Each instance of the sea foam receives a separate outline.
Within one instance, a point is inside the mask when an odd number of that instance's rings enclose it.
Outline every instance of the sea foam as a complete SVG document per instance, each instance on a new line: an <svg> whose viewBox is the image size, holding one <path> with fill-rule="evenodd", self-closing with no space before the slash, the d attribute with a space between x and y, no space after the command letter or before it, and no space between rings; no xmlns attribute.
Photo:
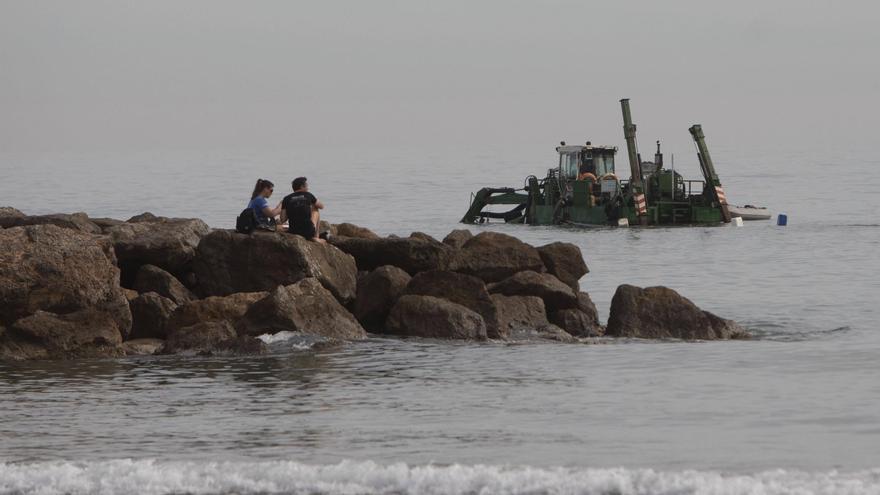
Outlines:
<svg viewBox="0 0 880 495"><path fill-rule="evenodd" d="M0 463L0 494L158 494L179 493L202 494L474 494L544 494L673 495L696 494L719 495L748 494L880 494L880 469L852 472L811 472L775 470L746 475L701 471L664 472L647 469L612 468L608 469L545 468L478 465L441 465L409 466L403 463L384 465L373 462L346 461L331 465L313 465L290 461L236 462L168 462L152 460L114 460L94 462L78 462Z"/></svg>

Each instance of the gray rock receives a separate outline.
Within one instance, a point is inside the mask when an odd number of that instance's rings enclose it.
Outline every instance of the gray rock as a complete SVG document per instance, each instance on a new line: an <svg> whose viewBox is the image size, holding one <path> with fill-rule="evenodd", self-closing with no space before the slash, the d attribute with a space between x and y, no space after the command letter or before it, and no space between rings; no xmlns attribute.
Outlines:
<svg viewBox="0 0 880 495"><path fill-rule="evenodd" d="M467 241L473 238L473 234L469 230L465 229L457 229L452 231L443 239L443 243L452 247L456 249L461 249Z"/></svg>
<svg viewBox="0 0 880 495"><path fill-rule="evenodd" d="M338 340L353 340L366 338L366 332L351 313L346 310L316 279L309 278L288 286L280 286L271 292L264 298L252 304L238 324L239 333L245 335L258 335L266 333L276 333L282 331L291 331Z"/></svg>
<svg viewBox="0 0 880 495"><path fill-rule="evenodd" d="M580 248L574 244L561 242L555 242L550 244L538 247L537 249L548 273L556 276L559 280L568 285L575 291L579 291L579 280L590 271L589 270L583 258Z"/></svg>
<svg viewBox="0 0 880 495"><path fill-rule="evenodd" d="M569 286L558 280L554 275L525 271L516 274L498 283L489 286L489 292L511 296L536 296L542 298L549 312L560 309L576 307L577 303L577 297L575 293Z"/></svg>
<svg viewBox="0 0 880 495"><path fill-rule="evenodd" d="M344 305L355 298L357 268L353 258L331 245L309 241L297 235L270 232L247 235L218 229L205 237L199 245L194 267L200 293L207 296L226 295L241 292L273 290L280 285L290 285L307 278L315 278Z"/></svg>
<svg viewBox="0 0 880 495"><path fill-rule="evenodd" d="M387 321L386 330L390 334L419 337L449 339L485 340L487 336L485 323L479 314L463 306L438 298L430 296L406 295L400 297L391 312Z"/></svg>
<svg viewBox="0 0 880 495"><path fill-rule="evenodd" d="M404 294L438 297L463 306L481 315L486 326L486 330L488 338L502 338L497 309L483 281L476 277L454 272L438 270L422 272L414 276L405 289Z"/></svg>
<svg viewBox="0 0 880 495"><path fill-rule="evenodd" d="M252 293L240 293L222 297L209 297L204 299L192 301L179 306L173 311L167 323L166 328L169 335L175 331L182 328L195 325L202 322L228 322L231 326L241 319L253 303L266 297L267 292L254 292Z"/></svg>
<svg viewBox="0 0 880 495"><path fill-rule="evenodd" d="M507 296L500 294L492 294L491 297L498 310L500 334L500 338L507 338L514 333L524 330L536 331L549 325L543 300L534 296Z"/></svg>
<svg viewBox="0 0 880 495"><path fill-rule="evenodd" d="M620 285L613 298L606 334L610 336L654 339L671 338L687 340L710 340L740 338L749 338L749 332L732 321L721 318L700 309L692 302L671 289L664 287L649 287L644 289L630 285Z"/></svg>
<svg viewBox="0 0 880 495"><path fill-rule="evenodd" d="M201 239L212 230L200 219L165 219L161 221L144 221L120 224L106 230L112 240L123 278L123 285L131 287L140 268L144 265L154 265L177 276L182 276L191 270L197 247Z"/></svg>
<svg viewBox="0 0 880 495"><path fill-rule="evenodd" d="M383 266L372 271L359 278L357 288L357 296L353 305L353 313L358 320L366 329L376 332L381 332L390 311L393 306L411 280L410 275L396 266Z"/></svg>
<svg viewBox="0 0 880 495"><path fill-rule="evenodd" d="M89 219L88 215L84 213L62 214L55 214L28 216L16 214L14 209L6 214L0 214L0 227L6 228L10 228L18 226L41 225L55 225L59 227L78 231L91 234L102 234L101 229Z"/></svg>
<svg viewBox="0 0 880 495"><path fill-rule="evenodd" d="M134 289L141 293L154 292L173 301L177 306L195 299L195 296L178 280L172 275L166 271L153 265L144 265L138 270L134 285Z"/></svg>
<svg viewBox="0 0 880 495"><path fill-rule="evenodd" d="M503 280L519 272L524 271L544 272L545 268L538 251L533 247L512 236L496 232L482 232L464 243L463 247L457 251L451 264L451 270L475 276L487 282L495 282Z"/></svg>
<svg viewBox="0 0 880 495"><path fill-rule="evenodd" d="M152 338L163 339L167 338L167 324L173 312L178 306L175 302L154 292L147 292L130 301L130 308L133 320L132 329L130 335L124 335L125 338L136 339L147 339Z"/></svg>
<svg viewBox="0 0 880 495"><path fill-rule="evenodd" d="M123 355L122 344L122 335L116 321L106 313L93 310L83 310L61 315L39 310L33 314L18 320L0 337L0 359L13 360L46 359L64 359L102 357L115 357Z"/></svg>
<svg viewBox="0 0 880 495"><path fill-rule="evenodd" d="M331 239L331 243L343 251L353 256L356 261L359 270L372 271L379 267L389 265L399 267L411 275L424 271L445 269L449 264L454 250L444 244L416 238L389 238L370 239L345 237L341 236Z"/></svg>

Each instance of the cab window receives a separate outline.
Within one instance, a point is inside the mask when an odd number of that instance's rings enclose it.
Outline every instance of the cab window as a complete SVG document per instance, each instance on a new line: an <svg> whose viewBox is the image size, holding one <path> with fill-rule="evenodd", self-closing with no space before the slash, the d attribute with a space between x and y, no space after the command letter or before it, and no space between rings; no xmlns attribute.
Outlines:
<svg viewBox="0 0 880 495"><path fill-rule="evenodd" d="M578 152L572 152L570 153L562 153L560 156L560 170L561 174L564 178L573 179L577 177L579 168L578 159Z"/></svg>

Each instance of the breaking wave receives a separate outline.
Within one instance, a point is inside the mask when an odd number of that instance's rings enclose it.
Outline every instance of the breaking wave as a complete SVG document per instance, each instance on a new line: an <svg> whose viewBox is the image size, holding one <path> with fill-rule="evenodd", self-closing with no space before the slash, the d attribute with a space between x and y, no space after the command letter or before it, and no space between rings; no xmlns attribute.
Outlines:
<svg viewBox="0 0 880 495"><path fill-rule="evenodd" d="M331 465L312 465L289 461L237 462L167 462L152 460L114 460L95 462L0 463L0 494L168 494L172 493L205 494L516 494L666 495L705 494L711 495L756 494L880 494L880 469L851 472L814 472L776 470L744 475L702 471L665 472L646 469L601 469L442 465L409 466L403 463L387 465L370 462L346 461Z"/></svg>

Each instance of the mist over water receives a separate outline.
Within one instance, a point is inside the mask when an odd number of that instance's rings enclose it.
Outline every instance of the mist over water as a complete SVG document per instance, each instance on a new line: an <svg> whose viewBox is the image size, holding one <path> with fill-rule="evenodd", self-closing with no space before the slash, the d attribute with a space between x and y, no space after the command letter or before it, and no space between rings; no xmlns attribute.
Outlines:
<svg viewBox="0 0 880 495"><path fill-rule="evenodd" d="M382 2L186 2L3 2L0 9L0 202L33 214L79 211L123 219L145 211L167 216L202 218L213 227L231 228L258 178L273 179L278 202L295 176L306 175L330 222L353 222L387 235L421 231L439 238L458 227L473 192L484 186L515 186L555 165L558 140L616 145L618 171L627 171L618 99L631 97L643 157L660 138L668 161L689 180L700 175L687 127L700 122L730 202L762 205L790 217L787 228L761 221L735 227L599 229L489 225L468 227L503 231L534 245L565 240L581 247L591 271L581 282L605 320L617 285L669 285L704 309L746 325L757 337L750 341L700 343L611 341L594 345L463 343L377 338L318 351L295 338L268 337L272 354L254 359L153 357L69 362L0 363L0 493L807 493L880 493L880 335L879 330L880 160L871 146L880 123L880 69L868 61L878 40L876 5L860 1L839 5L785 1L716 6L685 0L640 6L607 2Z"/></svg>

